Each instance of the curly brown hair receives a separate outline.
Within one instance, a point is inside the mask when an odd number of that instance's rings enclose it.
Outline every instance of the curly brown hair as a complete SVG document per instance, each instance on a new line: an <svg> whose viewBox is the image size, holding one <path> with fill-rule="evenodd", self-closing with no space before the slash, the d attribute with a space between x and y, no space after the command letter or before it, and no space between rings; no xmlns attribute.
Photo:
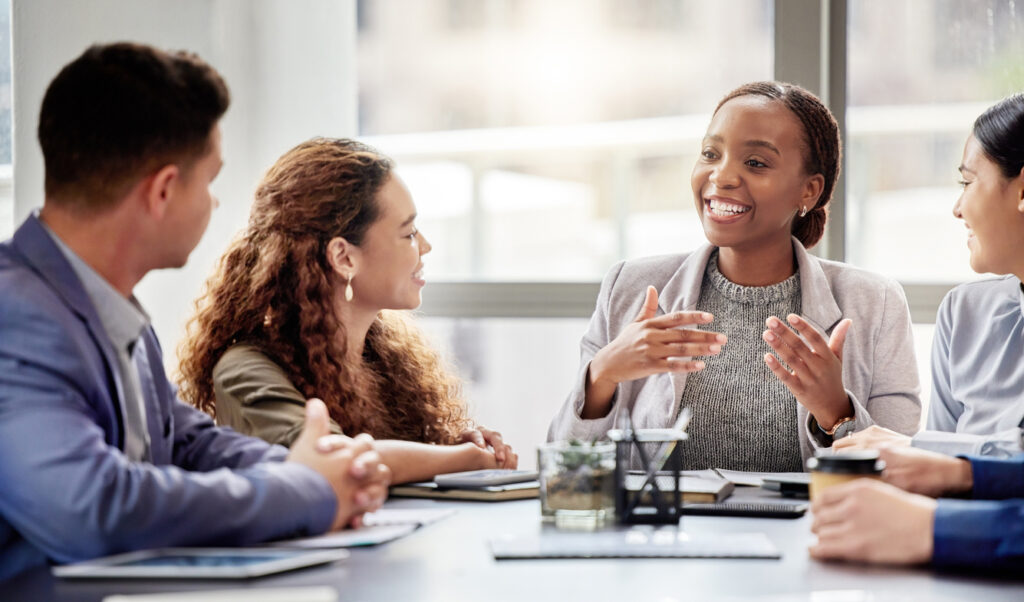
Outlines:
<svg viewBox="0 0 1024 602"><path fill-rule="evenodd" d="M225 253L197 302L179 353L181 398L214 416L215 398L212 375L215 364L229 348L240 343L254 346L279 365L303 396L323 398L332 417L347 434L366 432L377 438L452 444L469 425L460 383L414 325L399 311L381 311L369 330L360 364L346 362L345 327L333 307L332 271L326 252L330 239L341 236L358 247L370 225L381 216L376 195L391 175L392 161L366 145L347 139L314 138L288 151L268 170L256 192L247 228Z"/></svg>

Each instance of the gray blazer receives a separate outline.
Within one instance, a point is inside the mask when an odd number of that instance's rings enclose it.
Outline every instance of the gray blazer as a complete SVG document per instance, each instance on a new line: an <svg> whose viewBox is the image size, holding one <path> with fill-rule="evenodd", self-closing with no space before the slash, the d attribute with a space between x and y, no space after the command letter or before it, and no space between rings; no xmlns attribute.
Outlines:
<svg viewBox="0 0 1024 602"><path fill-rule="evenodd" d="M908 435L919 429L920 413L919 386L909 311L902 288L895 281L842 263L819 259L807 253L799 241L792 239L799 269L803 317L827 336L843 317L854 321L844 344L843 380L855 411L856 431L877 424ZM590 420L580 418L589 364L596 352L615 338L639 313L645 288L651 284L659 290L659 316L668 312L696 310L705 269L714 247L707 243L692 253L651 257L617 263L605 277L598 296L596 309L581 343L581 366L573 389L550 425L548 440L578 439L599 440L609 429L624 426L626 412L635 428L660 428L669 426L678 408L687 377L684 373L665 373L619 384L608 416ZM818 448L831 446L831 438L819 431L802 405L797 405L798 433L804 461Z"/></svg>

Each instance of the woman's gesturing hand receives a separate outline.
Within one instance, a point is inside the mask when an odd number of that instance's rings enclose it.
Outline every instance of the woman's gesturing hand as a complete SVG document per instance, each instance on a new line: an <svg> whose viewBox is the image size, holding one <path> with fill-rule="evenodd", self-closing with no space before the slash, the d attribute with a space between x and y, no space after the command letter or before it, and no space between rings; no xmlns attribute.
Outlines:
<svg viewBox="0 0 1024 602"><path fill-rule="evenodd" d="M778 359L770 353L765 354L764 361L779 380L784 383L794 396L815 418L821 427L829 428L844 417L852 415L852 408L843 384L842 373L842 351L846 336L853 322L848 319L839 322L828 341L804 319L791 313L786 319L796 332L789 328L778 318L773 316L766 320L767 329L762 335L764 340L778 355ZM779 358L787 365L788 369L780 363Z"/></svg>
<svg viewBox="0 0 1024 602"><path fill-rule="evenodd" d="M637 318L595 355L590 364L583 418L598 417L607 414L617 383L667 372L694 372L704 368L704 362L690 358L718 354L728 339L723 334L683 327L709 323L714 319L710 313L695 311L675 312L656 317L658 302L657 290L652 286L648 286L643 305Z"/></svg>

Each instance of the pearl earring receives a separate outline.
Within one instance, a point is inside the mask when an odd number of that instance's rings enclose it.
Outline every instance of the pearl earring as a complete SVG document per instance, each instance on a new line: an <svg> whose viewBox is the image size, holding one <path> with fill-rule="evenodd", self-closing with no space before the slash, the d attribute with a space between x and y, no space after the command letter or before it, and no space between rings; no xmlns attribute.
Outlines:
<svg viewBox="0 0 1024 602"><path fill-rule="evenodd" d="M353 298L354 294L353 295L352 280L355 278L352 276L350 276L347 283L345 290L345 298L347 302L351 302Z"/></svg>

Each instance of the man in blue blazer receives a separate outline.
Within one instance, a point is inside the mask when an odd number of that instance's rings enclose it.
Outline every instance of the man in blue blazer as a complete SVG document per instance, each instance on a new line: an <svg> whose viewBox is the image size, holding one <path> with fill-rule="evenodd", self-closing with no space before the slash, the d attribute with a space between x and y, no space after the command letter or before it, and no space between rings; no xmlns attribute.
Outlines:
<svg viewBox="0 0 1024 602"><path fill-rule="evenodd" d="M49 86L40 113L39 137L46 167L46 200L40 213L30 216L0 248L0 579L48 562L67 562L141 548L204 544L240 545L340 528L382 503L390 475L367 437L322 439L330 432L323 403L310 402L305 431L291 451L215 426L209 417L181 402L164 372L160 346L144 312L131 291L149 270L183 265L204 231L216 202L208 188L221 166L219 120L228 107L228 90L215 70L195 56L123 43L92 47L65 68Z"/></svg>
<svg viewBox="0 0 1024 602"><path fill-rule="evenodd" d="M880 450L880 456L886 466L881 477L887 482L859 479L823 490L811 506L814 517L812 528L819 542L810 549L811 555L821 559L896 564L930 563L939 568L976 568L1013 571L1018 575L1024 566L1024 453L1008 459L974 456L955 457L911 447L893 447Z"/></svg>

